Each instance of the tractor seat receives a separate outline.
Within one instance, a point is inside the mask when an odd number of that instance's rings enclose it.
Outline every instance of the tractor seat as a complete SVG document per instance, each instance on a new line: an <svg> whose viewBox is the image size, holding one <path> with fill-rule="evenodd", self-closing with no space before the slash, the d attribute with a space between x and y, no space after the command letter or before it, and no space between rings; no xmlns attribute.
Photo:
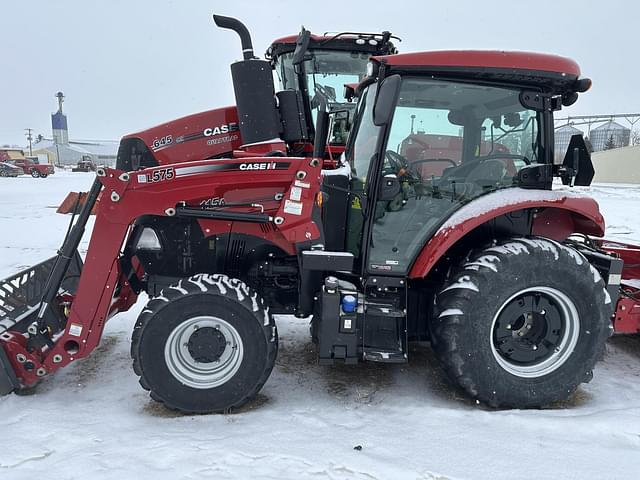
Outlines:
<svg viewBox="0 0 640 480"><path fill-rule="evenodd" d="M496 159L483 161L473 169L471 171L466 177L465 182L475 184L484 189L485 188L494 186L503 181L507 171L503 161Z"/></svg>

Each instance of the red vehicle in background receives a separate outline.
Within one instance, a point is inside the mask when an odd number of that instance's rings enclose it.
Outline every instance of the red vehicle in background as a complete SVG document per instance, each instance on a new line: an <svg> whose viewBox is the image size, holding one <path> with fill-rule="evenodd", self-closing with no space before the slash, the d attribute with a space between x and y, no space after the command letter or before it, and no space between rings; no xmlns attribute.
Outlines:
<svg viewBox="0 0 640 480"><path fill-rule="evenodd" d="M22 169L24 174L28 174L35 178L45 178L50 174L54 174L55 172L53 166L48 164L40 164L37 157L26 157L21 149L11 148L0 149L0 162L7 162Z"/></svg>
<svg viewBox="0 0 640 480"><path fill-rule="evenodd" d="M55 172L54 167L49 164L39 164L37 157L30 158L26 157L22 159L16 159L12 161L17 166L22 168L25 174L29 174L35 178L46 178L50 174L54 174Z"/></svg>

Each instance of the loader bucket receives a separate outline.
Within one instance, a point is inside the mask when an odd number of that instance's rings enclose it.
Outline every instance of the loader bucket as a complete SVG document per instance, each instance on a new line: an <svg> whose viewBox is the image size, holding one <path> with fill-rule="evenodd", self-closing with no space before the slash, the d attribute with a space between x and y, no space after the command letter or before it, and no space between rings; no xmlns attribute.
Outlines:
<svg viewBox="0 0 640 480"><path fill-rule="evenodd" d="M70 192L65 198L59 206L56 211L56 213L65 214L77 213L80 209L86 202L87 194L82 192ZM92 209L91 214L95 215L99 203L99 199L98 199Z"/></svg>
<svg viewBox="0 0 640 480"><path fill-rule="evenodd" d="M28 325L34 321L41 302L47 280L58 257L53 257L10 277L0 281L0 335L9 329L23 333L26 332ZM71 261L60 289L59 293L67 292L73 295L76 291L83 264L77 250Z"/></svg>

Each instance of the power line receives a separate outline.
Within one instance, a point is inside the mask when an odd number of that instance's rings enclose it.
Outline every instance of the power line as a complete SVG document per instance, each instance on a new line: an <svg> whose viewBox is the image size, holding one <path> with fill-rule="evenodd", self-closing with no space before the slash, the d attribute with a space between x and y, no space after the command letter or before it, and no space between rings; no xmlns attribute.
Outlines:
<svg viewBox="0 0 640 480"><path fill-rule="evenodd" d="M28 133L25 134L29 143L29 156L33 156L32 147L32 139L33 141L32 133L33 129L31 128L27 128L24 130Z"/></svg>

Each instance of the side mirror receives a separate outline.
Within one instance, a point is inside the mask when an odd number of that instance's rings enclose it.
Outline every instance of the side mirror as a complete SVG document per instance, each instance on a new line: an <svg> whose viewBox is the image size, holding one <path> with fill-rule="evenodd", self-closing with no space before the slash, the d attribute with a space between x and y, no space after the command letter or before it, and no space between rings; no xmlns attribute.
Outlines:
<svg viewBox="0 0 640 480"><path fill-rule="evenodd" d="M292 63L295 66L300 65L305 59L306 54L309 46L311 33L303 27L296 41L296 46L293 54Z"/></svg>
<svg viewBox="0 0 640 480"><path fill-rule="evenodd" d="M399 179L396 175L392 174L388 174L383 177L379 187L378 198L377 200L382 201L390 201L394 199L401 191L401 187Z"/></svg>
<svg viewBox="0 0 640 480"><path fill-rule="evenodd" d="M373 110L373 121L376 126L383 126L388 124L391 122L396 104L398 99L401 85L401 76L396 74L388 77L383 80L379 88L375 104Z"/></svg>
<svg viewBox="0 0 640 480"><path fill-rule="evenodd" d="M586 146L583 136L579 133L571 137L563 163L560 169L560 176L564 185L588 186L590 185L595 173L590 154Z"/></svg>

